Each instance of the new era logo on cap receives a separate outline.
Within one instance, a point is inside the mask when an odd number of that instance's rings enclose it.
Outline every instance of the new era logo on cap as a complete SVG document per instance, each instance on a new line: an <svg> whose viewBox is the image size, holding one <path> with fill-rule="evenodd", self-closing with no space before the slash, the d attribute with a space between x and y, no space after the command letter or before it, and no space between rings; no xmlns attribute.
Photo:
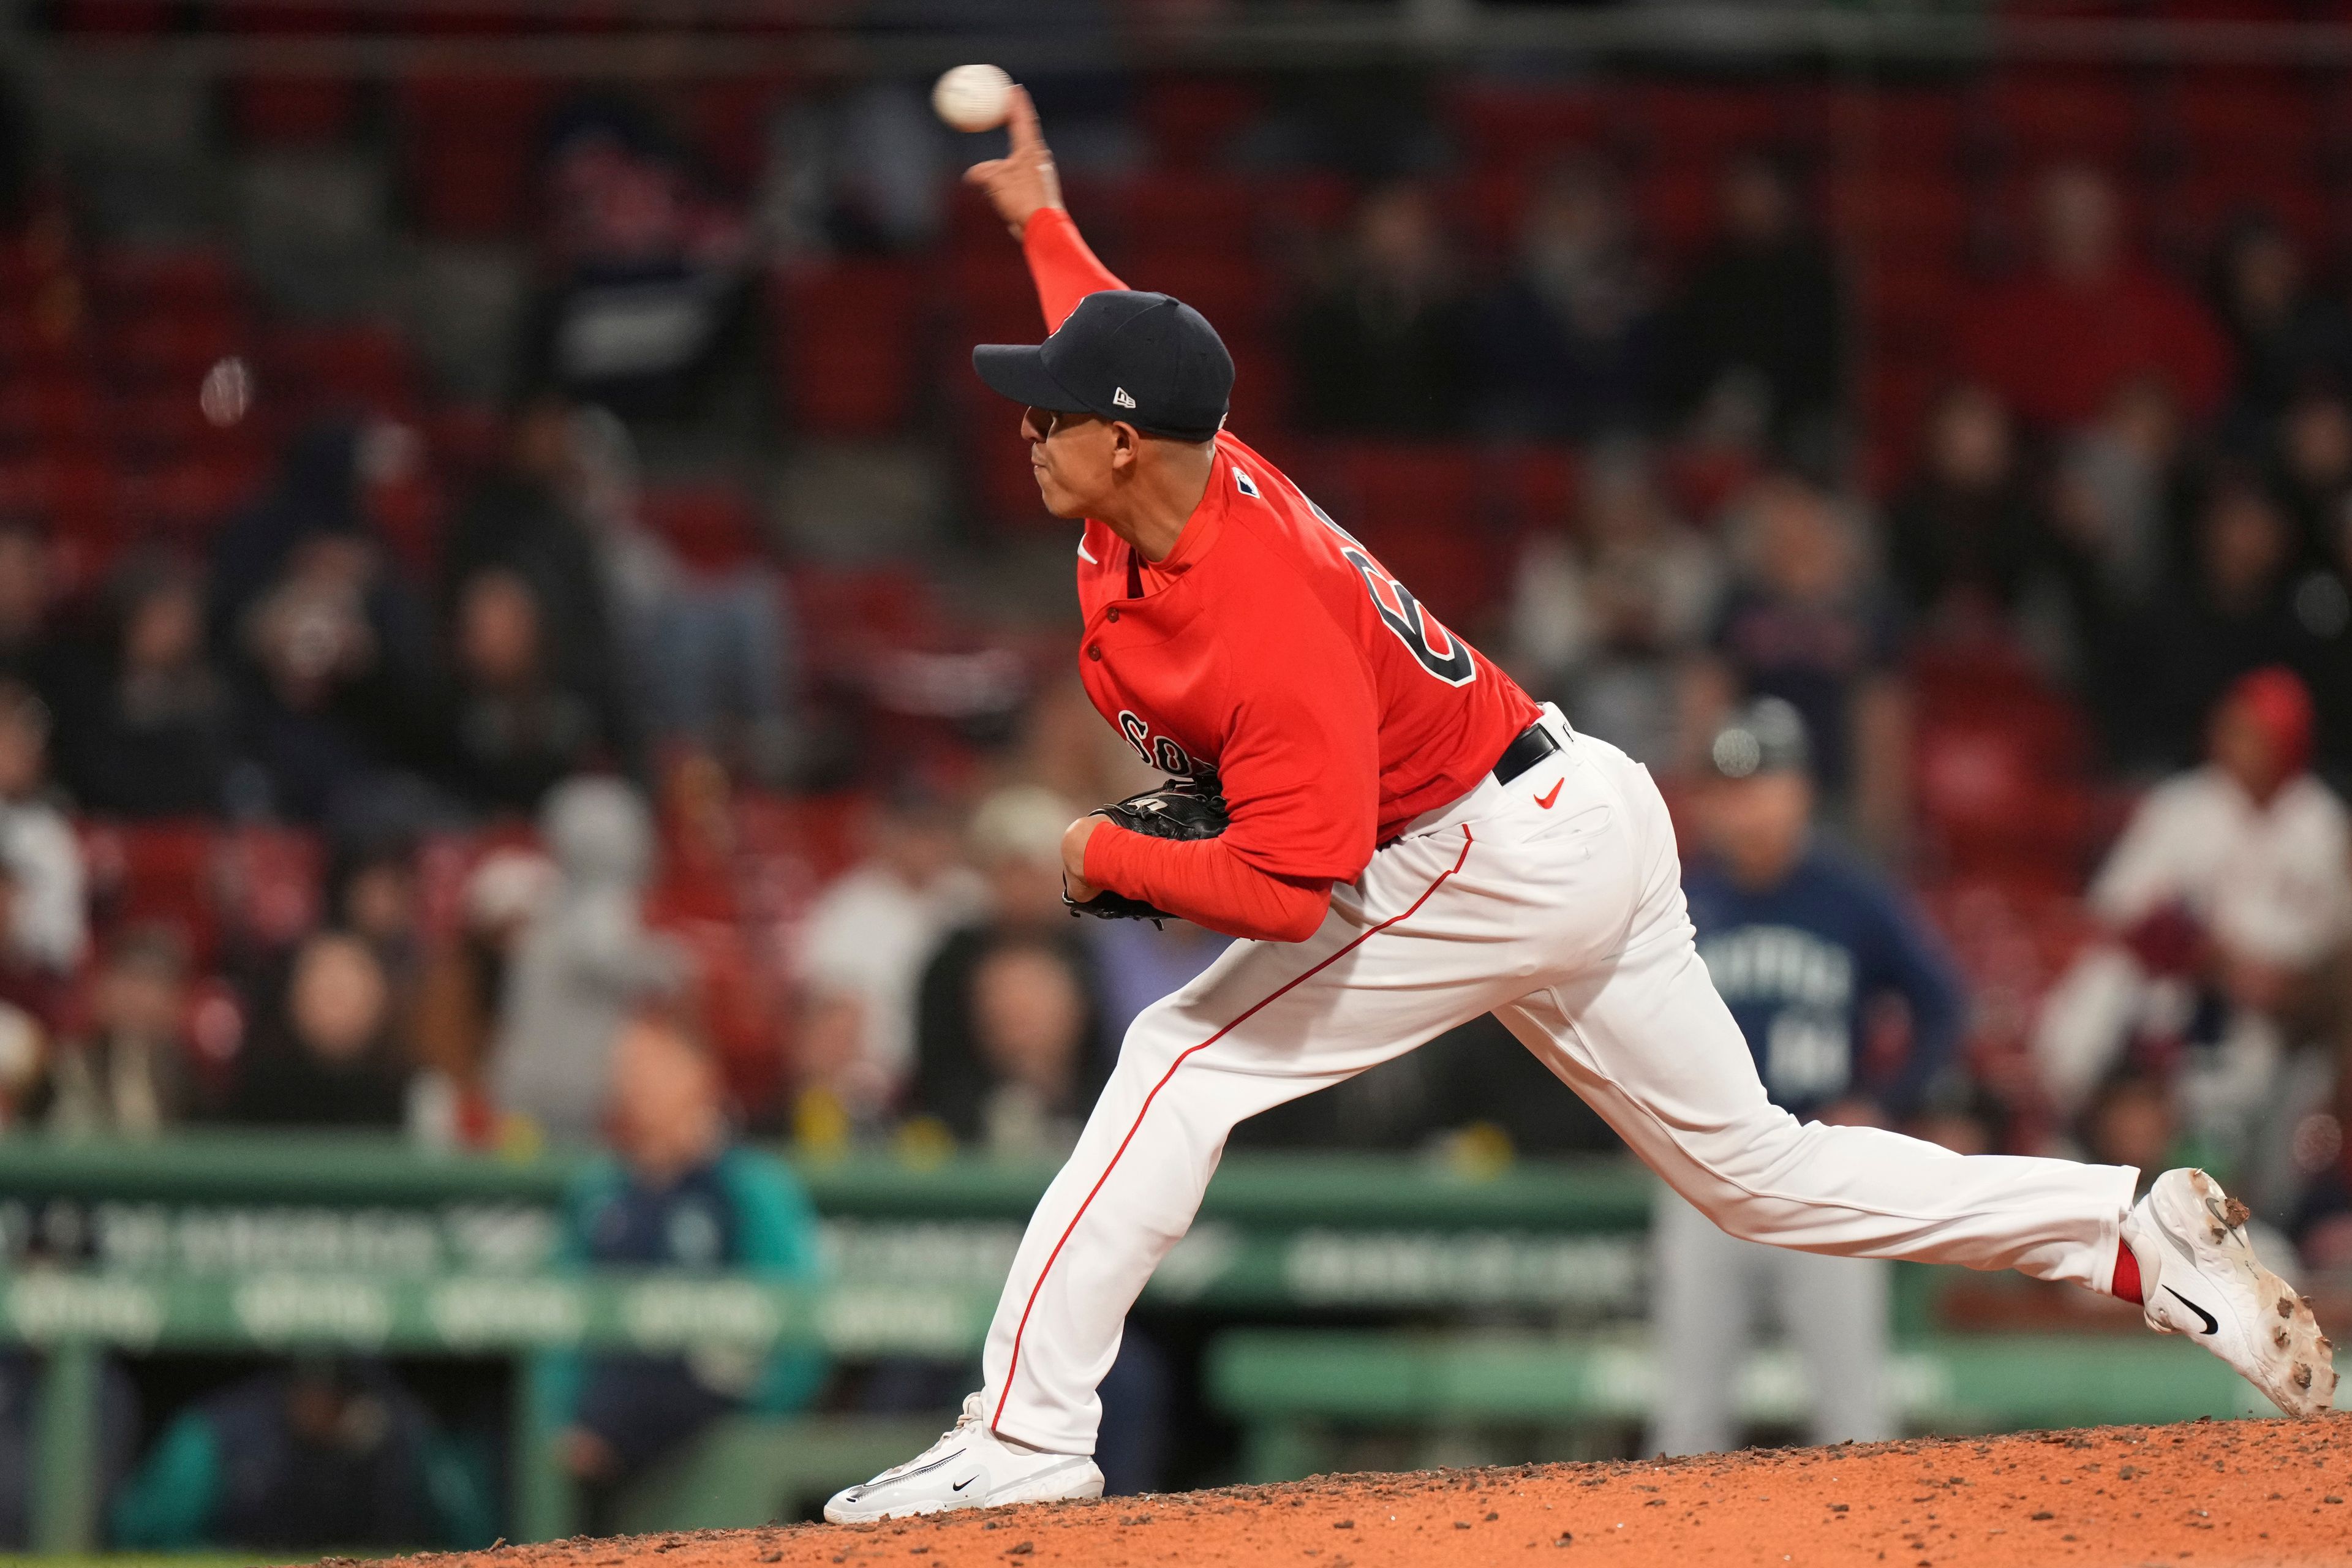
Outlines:
<svg viewBox="0 0 2352 1568"><path fill-rule="evenodd" d="M1191 308L1163 294L1111 289L1087 295L1044 343L1037 345L980 345L973 350L974 367L987 385L1011 400L1042 410L1091 413L1104 419L1127 421L1144 432L1190 440L1208 440L1223 426L1233 380L1232 358L1210 324Z"/></svg>

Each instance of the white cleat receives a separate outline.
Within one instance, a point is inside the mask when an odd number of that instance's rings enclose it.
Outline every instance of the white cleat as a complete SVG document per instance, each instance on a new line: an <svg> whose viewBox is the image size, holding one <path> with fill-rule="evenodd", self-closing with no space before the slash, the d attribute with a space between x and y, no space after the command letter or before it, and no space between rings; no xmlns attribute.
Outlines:
<svg viewBox="0 0 2352 1568"><path fill-rule="evenodd" d="M914 1459L835 1495L824 1507L824 1519L833 1523L856 1523L968 1509L1100 1497L1105 1479L1091 1458L1039 1451L1003 1440L984 1423L981 1393L966 1397L959 1420L933 1445Z"/></svg>
<svg viewBox="0 0 2352 1568"><path fill-rule="evenodd" d="M2146 1320L2158 1331L2188 1334L2231 1365L2289 1416L2313 1416L2331 1410L2336 1384L2330 1342L2321 1333L2308 1301L2258 1261L2243 1227L2249 1210L2201 1170L2180 1168L2164 1173L2124 1220L2123 1236L2139 1266Z"/></svg>

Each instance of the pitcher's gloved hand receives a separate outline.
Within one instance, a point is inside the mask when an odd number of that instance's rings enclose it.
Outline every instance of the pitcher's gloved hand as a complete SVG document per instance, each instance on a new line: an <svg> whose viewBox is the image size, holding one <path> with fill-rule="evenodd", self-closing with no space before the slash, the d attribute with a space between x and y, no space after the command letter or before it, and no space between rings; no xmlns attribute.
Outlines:
<svg viewBox="0 0 2352 1568"><path fill-rule="evenodd" d="M1228 812L1213 774L1197 779L1170 779L1161 786L1100 807L1091 814L1140 835L1174 841L1194 841L1220 837L1229 825ZM1065 890L1064 901L1074 916L1083 914L1103 919L1141 919L1159 924L1173 917L1146 902L1106 889L1082 902L1072 900Z"/></svg>

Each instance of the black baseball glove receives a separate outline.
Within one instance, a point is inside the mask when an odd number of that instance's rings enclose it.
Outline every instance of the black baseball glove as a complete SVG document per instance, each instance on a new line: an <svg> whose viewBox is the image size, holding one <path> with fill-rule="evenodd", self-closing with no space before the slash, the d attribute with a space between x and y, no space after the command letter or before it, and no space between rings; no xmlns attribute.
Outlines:
<svg viewBox="0 0 2352 1568"><path fill-rule="evenodd" d="M1098 808L1093 814L1136 833L1173 841L1194 841L1220 837L1230 824L1227 807L1213 774L1195 779L1170 779L1161 786ZM1142 900L1106 889L1083 903L1072 900L1065 891L1065 903L1074 916L1084 914L1104 919L1141 919L1159 924L1173 917Z"/></svg>

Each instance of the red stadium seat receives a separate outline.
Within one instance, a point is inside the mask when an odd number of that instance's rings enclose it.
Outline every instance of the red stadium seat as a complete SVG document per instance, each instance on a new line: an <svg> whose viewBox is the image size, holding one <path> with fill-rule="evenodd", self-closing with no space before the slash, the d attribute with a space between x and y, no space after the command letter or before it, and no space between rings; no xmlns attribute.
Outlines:
<svg viewBox="0 0 2352 1568"><path fill-rule="evenodd" d="M414 78L398 84L397 96L408 199L422 229L445 237L494 237L512 233L520 226L530 206L529 184L547 100L547 84L535 79L468 77Z"/></svg>
<svg viewBox="0 0 2352 1568"><path fill-rule="evenodd" d="M2315 173L2323 140L2319 100L2308 77L2291 71L2221 71L2206 68L2183 73L2173 90L2168 108L2174 133L2194 159L2217 166L2232 163L2243 170L2246 160L2289 164Z"/></svg>
<svg viewBox="0 0 2352 1568"><path fill-rule="evenodd" d="M199 963L209 960L219 938L219 922L215 899L214 852L220 830L205 820L82 824L83 852L89 869L92 907L103 927L153 923L177 929Z"/></svg>
<svg viewBox="0 0 2352 1568"><path fill-rule="evenodd" d="M234 318L242 309L244 288L233 258L217 249L195 247L168 248L121 247L100 252L90 268L92 281L112 309L136 312L154 311Z"/></svg>
<svg viewBox="0 0 2352 1568"><path fill-rule="evenodd" d="M1659 161L1695 164L1712 170L1736 152L1753 150L1781 152L1817 142L1822 127L1805 110L1811 103L1780 87L1742 84L1655 83L1643 89L1636 99L1644 141L1652 157Z"/></svg>
<svg viewBox="0 0 2352 1568"><path fill-rule="evenodd" d="M1480 452L1464 445L1330 447L1307 458L1305 475L1294 474L1341 527L1365 543L1384 567L1448 624L1467 631L1500 594L1499 552L1489 523Z"/></svg>
<svg viewBox="0 0 2352 1568"><path fill-rule="evenodd" d="M763 552L760 521L750 500L738 487L722 483L651 487L642 496L642 510L646 523L662 536L688 565L703 571L722 571L761 558Z"/></svg>
<svg viewBox="0 0 2352 1568"><path fill-rule="evenodd" d="M307 146L336 142L349 134L356 123L361 99L358 82L345 79L298 77L240 79L231 84L231 120L237 137L250 146Z"/></svg>
<svg viewBox="0 0 2352 1568"><path fill-rule="evenodd" d="M1153 75L1143 82L1137 109L1138 117L1152 146L1154 164L1167 170L1221 163L1235 135L1248 127L1265 108L1265 93L1255 80L1228 76L1210 77Z"/></svg>
<svg viewBox="0 0 2352 1568"><path fill-rule="evenodd" d="M831 437L878 437L904 430L915 411L927 329L928 295L920 273L903 261L865 260L782 268L772 276L770 296L782 405L794 428Z"/></svg>
<svg viewBox="0 0 2352 1568"><path fill-rule="evenodd" d="M1152 287L1149 269L1165 257L1180 255L1232 258L1247 254L1257 242L1261 193L1250 181L1231 175L1205 173L1157 173L1125 186L1113 200L1111 229L1121 262L1139 274L1125 280L1139 287ZM1091 215L1096 209L1073 196L1074 210Z"/></svg>
<svg viewBox="0 0 2352 1568"><path fill-rule="evenodd" d="M129 385L184 388L193 397L209 369L221 359L245 352L247 346L242 323L231 316L160 310L121 321L103 339L104 361L110 373Z"/></svg>
<svg viewBox="0 0 2352 1568"><path fill-rule="evenodd" d="M404 416L417 402L417 381L412 354L405 336L390 323L364 322L331 326L280 329L269 339L264 357L263 371L281 384L280 397L291 396L313 411L368 412Z"/></svg>
<svg viewBox="0 0 2352 1568"><path fill-rule="evenodd" d="M2119 166L2135 163L2143 150L2146 128L2142 101L2129 81L2119 74L2096 69L2027 68L2004 72L1994 78L1985 94L1985 106L2000 140L2021 163L2037 163L2063 159L2082 160Z"/></svg>
<svg viewBox="0 0 2352 1568"><path fill-rule="evenodd" d="M1554 161L1566 150L1613 140L1622 119L1622 102L1612 95L1588 89L1475 82L1447 96L1444 114L1470 166L1481 170L1534 169Z"/></svg>
<svg viewBox="0 0 2352 1568"><path fill-rule="evenodd" d="M37 458L68 449L89 450L100 445L106 429L105 410L96 390L86 378L69 374L15 376L0 385L0 442Z"/></svg>

